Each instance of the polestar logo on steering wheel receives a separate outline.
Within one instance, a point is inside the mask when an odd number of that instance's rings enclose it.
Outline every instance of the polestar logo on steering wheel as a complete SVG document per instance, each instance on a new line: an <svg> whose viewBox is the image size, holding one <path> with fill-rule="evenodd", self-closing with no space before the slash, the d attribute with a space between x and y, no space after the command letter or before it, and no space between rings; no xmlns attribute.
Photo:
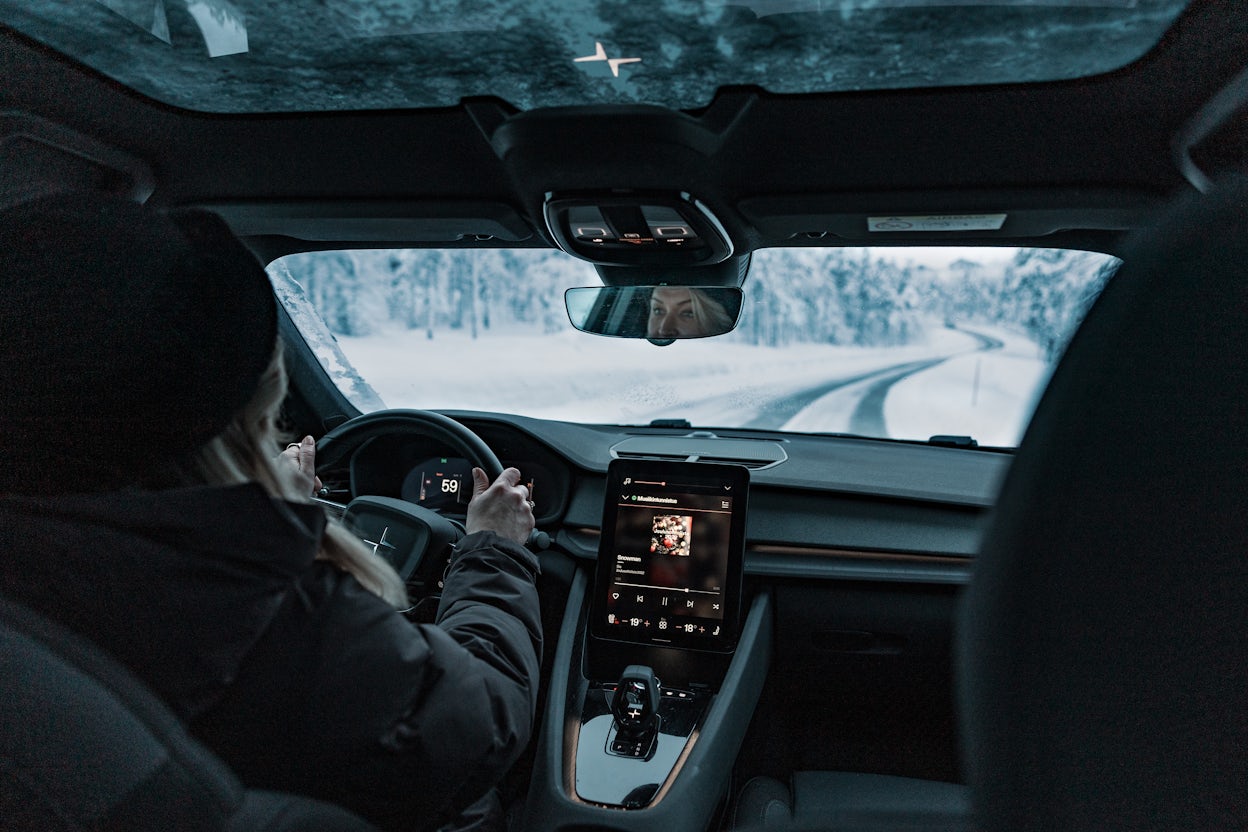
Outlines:
<svg viewBox="0 0 1248 832"><path fill-rule="evenodd" d="M366 539L363 542L372 546L373 554L386 558L394 552L396 547L387 541L387 537L389 530L388 526L384 528L379 540L374 542Z"/></svg>

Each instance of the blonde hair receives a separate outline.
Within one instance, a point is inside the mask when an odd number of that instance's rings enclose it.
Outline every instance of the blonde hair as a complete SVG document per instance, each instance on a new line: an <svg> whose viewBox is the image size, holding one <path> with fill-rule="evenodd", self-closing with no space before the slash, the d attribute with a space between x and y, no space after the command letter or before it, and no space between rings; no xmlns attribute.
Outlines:
<svg viewBox="0 0 1248 832"><path fill-rule="evenodd" d="M199 448L185 464L175 467L175 476L183 484L229 485L257 482L274 498L297 502L309 502L309 497L289 463L277 457L282 435L277 425L281 405L287 390L287 380L280 341L271 362L262 374L252 398L221 433ZM316 558L328 561L353 576L367 589L397 608L406 608L409 602L404 584L394 569L336 521L330 518Z"/></svg>
<svg viewBox="0 0 1248 832"><path fill-rule="evenodd" d="M722 303L712 298L705 290L698 288L690 288L691 306L695 317L704 333L710 334L727 332L733 328L733 317L727 312Z"/></svg>

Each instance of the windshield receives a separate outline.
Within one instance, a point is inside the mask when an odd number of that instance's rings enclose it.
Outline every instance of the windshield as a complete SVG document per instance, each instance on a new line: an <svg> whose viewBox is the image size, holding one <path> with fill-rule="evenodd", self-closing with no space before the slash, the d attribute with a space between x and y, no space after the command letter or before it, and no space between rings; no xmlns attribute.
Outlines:
<svg viewBox="0 0 1248 832"><path fill-rule="evenodd" d="M599 337L574 330L564 309L563 294L568 287L601 285L592 266L554 250L419 250L315 252L281 257L268 271L283 304L335 383L362 412L389 407L491 411L586 423L649 424L656 420L683 420L696 427L747 428L925 440L937 435L971 436L981 445L1016 446L1054 363L1089 306L1119 262L1109 255L1065 250L990 248L805 248L756 251L746 283L740 325L728 335L657 346L647 341Z"/></svg>

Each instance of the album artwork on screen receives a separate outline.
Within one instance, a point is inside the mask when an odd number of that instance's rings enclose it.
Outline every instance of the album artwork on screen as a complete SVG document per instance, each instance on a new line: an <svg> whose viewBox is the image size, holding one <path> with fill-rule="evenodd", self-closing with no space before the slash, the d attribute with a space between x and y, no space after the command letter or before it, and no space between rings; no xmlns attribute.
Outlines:
<svg viewBox="0 0 1248 832"><path fill-rule="evenodd" d="M610 467L591 617L591 630L597 637L633 643L705 650L732 650L738 636L746 503L749 481L748 469L738 466L695 463L615 460Z"/></svg>

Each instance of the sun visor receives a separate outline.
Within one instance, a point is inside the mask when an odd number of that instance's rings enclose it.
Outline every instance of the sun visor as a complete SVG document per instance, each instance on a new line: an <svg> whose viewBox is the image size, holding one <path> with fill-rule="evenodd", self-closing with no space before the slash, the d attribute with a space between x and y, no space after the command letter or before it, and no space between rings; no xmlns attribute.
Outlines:
<svg viewBox="0 0 1248 832"><path fill-rule="evenodd" d="M137 158L50 121L17 111L0 111L0 208L36 198L66 192L85 191L112 194L143 203L154 190L154 177L148 165Z"/></svg>
<svg viewBox="0 0 1248 832"><path fill-rule="evenodd" d="M223 202L203 203L198 206L220 214L240 237L274 236L316 242L341 242L387 244L454 243L466 241L486 242L492 239L515 243L530 239L533 235L531 228L510 205L501 202L440 200L435 202L412 201L342 202L317 203L309 202Z"/></svg>
<svg viewBox="0 0 1248 832"><path fill-rule="evenodd" d="M1248 69L1244 69L1203 106L1179 133L1174 143L1177 164L1186 179L1201 192L1208 191L1217 172L1248 169Z"/></svg>

